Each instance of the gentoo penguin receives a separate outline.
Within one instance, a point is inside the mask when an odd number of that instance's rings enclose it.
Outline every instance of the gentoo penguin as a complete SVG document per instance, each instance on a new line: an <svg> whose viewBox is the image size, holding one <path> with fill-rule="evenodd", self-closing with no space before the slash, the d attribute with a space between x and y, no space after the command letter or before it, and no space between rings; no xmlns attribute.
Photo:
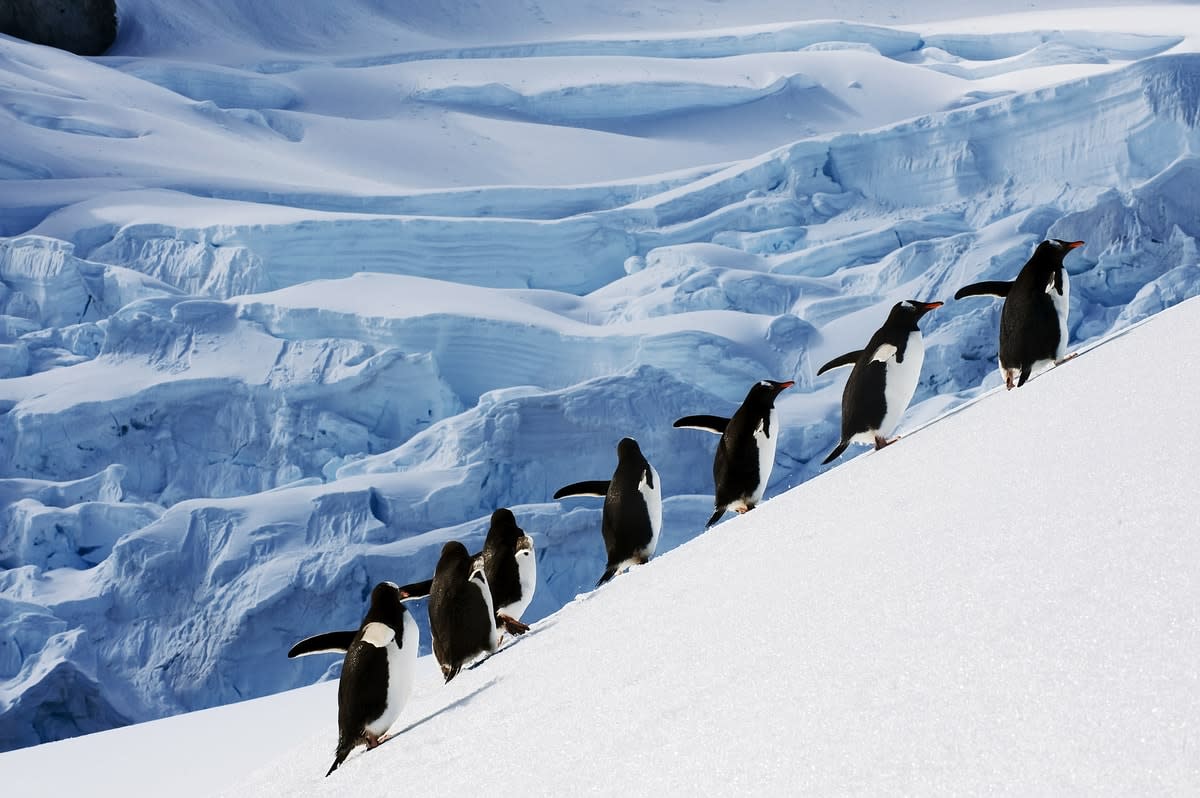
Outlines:
<svg viewBox="0 0 1200 798"><path fill-rule="evenodd" d="M477 560L482 558L484 572L490 589L497 625L512 634L522 634L530 628L519 620L532 600L537 582L536 559L532 539L517 524L514 514L505 507L493 512L482 552L471 556ZM406 585L399 588L406 598L417 598L429 595L432 585L432 579Z"/></svg>
<svg viewBox="0 0 1200 798"><path fill-rule="evenodd" d="M1049 239L1039 244L1014 281L990 281L971 284L955 293L955 300L971 296L993 295L1005 298L1001 314L998 359L1007 389L1023 386L1036 368L1061 362L1065 358L1068 339L1069 277L1063 266L1063 259L1070 251L1082 246L1086 242Z"/></svg>
<svg viewBox="0 0 1200 798"><path fill-rule="evenodd" d="M480 654L493 652L499 643L490 589L480 560L472 557L460 541L451 541L444 544L432 581L428 609L433 651L447 683L454 678L463 666Z"/></svg>
<svg viewBox="0 0 1200 798"><path fill-rule="evenodd" d="M718 521L727 508L742 514L752 509L761 501L773 466L778 435L774 402L781 391L794 385L793 381L778 382L763 379L752 386L742 404L731 418L707 415L686 416L674 422L673 427L699 429L722 435L714 457L715 511L704 527L709 528Z"/></svg>
<svg viewBox="0 0 1200 798"><path fill-rule="evenodd" d="M878 450L891 442L888 438L896 428L915 391L924 359L924 346L918 322L927 312L942 306L942 302L923 302L908 300L894 305L886 321L873 335L864 349L847 353L828 362L817 371L818 376L831 369L854 364L843 392L840 442L821 464L827 464L840 455L851 442L873 443Z"/></svg>
<svg viewBox="0 0 1200 798"><path fill-rule="evenodd" d="M617 447L618 463L611 479L579 482L561 488L554 495L555 500L570 496L603 496L602 533L607 554L606 568L596 585L604 584L616 574L632 566L647 563L654 555L662 528L662 495L659 475L644 457L637 442L627 437L620 440Z"/></svg>
<svg viewBox="0 0 1200 798"><path fill-rule="evenodd" d="M369 609L347 650L340 678L338 694L339 737L334 761L326 775L330 775L347 757L353 748L362 743L373 749L399 716L411 693L419 640L419 630L412 616L402 605L398 586L389 582L381 582L372 590Z"/></svg>

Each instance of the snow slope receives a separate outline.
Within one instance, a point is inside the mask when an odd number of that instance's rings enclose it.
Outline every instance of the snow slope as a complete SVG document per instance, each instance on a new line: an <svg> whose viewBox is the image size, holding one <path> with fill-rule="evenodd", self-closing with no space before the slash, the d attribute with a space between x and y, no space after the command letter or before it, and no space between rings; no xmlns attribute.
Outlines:
<svg viewBox="0 0 1200 798"><path fill-rule="evenodd" d="M375 3L258 4L129 0L121 39L111 55L90 60L0 37L0 209L0 578L0 750L281 691L331 675L325 662L279 662L276 653L315 629L352 626L374 581L427 577L445 539L478 545L492 509L510 505L539 546L539 590L528 616L541 619L593 584L602 567L598 502L550 503L560 484L611 474L620 437L635 435L666 484L664 551L695 536L710 504L712 439L669 426L681 414L731 412L755 379L796 379L780 403L783 432L768 497L814 477L835 440L842 375L814 377L814 364L860 346L897 299L947 299L963 283L1012 276L1044 236L1089 241L1070 257L1072 342L1088 344L1199 293L1200 12L1186 4L1135 5L987 4L992 17L965 19L962 3L742 3L490 4L487 13L449 0L401 19ZM926 318L926 368L902 433L993 388L999 303L951 303Z"/></svg>
<svg viewBox="0 0 1200 798"><path fill-rule="evenodd" d="M1177 347L1200 327L1200 299L1163 313L1009 394L1000 389L881 452L854 459L572 602L482 664L443 686L431 657L424 657L413 698L395 727L396 737L373 753L358 752L326 780L336 736L336 699L333 684L1 755L0 766L21 795L151 795L160 791L164 774L187 774L171 788L182 795L359 795L420 785L431 796L477 793L481 780L506 794L605 794L1193 794L1199 789L1200 589L1192 568L1200 552L1191 502L1200 456L1177 422L1193 412L1198 378ZM108 752L138 751L138 766ZM87 767L54 767L67 759Z"/></svg>

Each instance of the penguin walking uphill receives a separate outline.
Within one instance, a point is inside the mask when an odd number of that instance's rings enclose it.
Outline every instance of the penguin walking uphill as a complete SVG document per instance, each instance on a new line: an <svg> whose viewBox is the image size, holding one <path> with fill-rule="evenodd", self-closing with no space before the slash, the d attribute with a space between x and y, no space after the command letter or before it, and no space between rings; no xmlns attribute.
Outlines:
<svg viewBox="0 0 1200 798"><path fill-rule="evenodd" d="M618 463L611 479L579 482L561 488L554 495L555 500L570 496L604 496L601 528L607 555L606 568L596 585L604 584L620 571L648 562L654 555L662 528L662 490L658 473L644 457L637 442L632 438L627 437L620 440L617 447Z"/></svg>
<svg viewBox="0 0 1200 798"><path fill-rule="evenodd" d="M537 578L537 569L533 541L518 525L513 513L508 508L501 508L493 512L482 552L471 556L476 560L482 559L484 572L490 591L497 624L511 634L524 634L530 627L519 620L533 599ZM408 598L419 598L430 594L433 583L432 579L401 586L400 591Z"/></svg>
<svg viewBox="0 0 1200 798"><path fill-rule="evenodd" d="M428 608L433 652L441 668L446 683L452 680L463 666L479 655L494 652L498 644L496 618L490 589L480 558L472 557L460 541L451 541L444 544L432 581Z"/></svg>
<svg viewBox="0 0 1200 798"><path fill-rule="evenodd" d="M973 296L998 296L1004 298L1000 326L998 359L1007 389L1023 386L1035 370L1062 362L1065 358L1068 341L1069 278L1063 266L1064 257L1071 251L1084 245L1085 241L1068 241L1049 239L1039 244L1014 281L989 281L971 284L955 293L955 300Z"/></svg>
<svg viewBox="0 0 1200 798"><path fill-rule="evenodd" d="M838 444L821 464L827 464L842 454L851 442L874 443L877 450L892 442L889 438L895 430L916 389L924 359L924 345L918 322L927 312L942 306L942 302L922 302L907 299L894 305L884 323L872 336L864 349L846 353L824 364L817 372L818 376L834 368L853 365L842 395L841 437Z"/></svg>
<svg viewBox="0 0 1200 798"><path fill-rule="evenodd" d="M419 640L419 630L412 616L402 605L399 588L391 582L381 582L372 590L369 609L352 641L348 645L340 678L338 694L339 737L334 761L326 777L342 764L354 747L364 743L369 749L375 748L399 716L411 693Z"/></svg>
<svg viewBox="0 0 1200 798"><path fill-rule="evenodd" d="M721 435L714 458L715 510L704 527L709 528L719 520L727 508L742 514L752 509L761 501L773 467L778 436L774 402L781 391L794 385L793 381L778 382L763 379L752 386L742 404L731 418L708 415L686 416L675 421L673 427L699 429Z"/></svg>

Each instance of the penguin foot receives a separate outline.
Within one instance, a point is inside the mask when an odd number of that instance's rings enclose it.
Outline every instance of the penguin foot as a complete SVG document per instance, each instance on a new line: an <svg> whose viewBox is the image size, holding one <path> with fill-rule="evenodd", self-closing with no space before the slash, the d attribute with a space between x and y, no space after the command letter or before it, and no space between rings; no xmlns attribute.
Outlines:
<svg viewBox="0 0 1200 798"><path fill-rule="evenodd" d="M1060 359L1055 360L1055 366L1057 366L1074 359L1080 354L1078 352L1074 352L1067 355Z"/></svg>
<svg viewBox="0 0 1200 798"><path fill-rule="evenodd" d="M875 449L879 450L885 447L895 441L899 439L898 437L891 440L888 440L881 436L877 435L875 437Z"/></svg>
<svg viewBox="0 0 1200 798"><path fill-rule="evenodd" d="M365 735L366 747L369 750L373 749L379 746L381 742L381 738L368 733Z"/></svg>
<svg viewBox="0 0 1200 798"><path fill-rule="evenodd" d="M504 630L513 635L519 635L529 631L530 627L516 619L504 613L497 613L497 618Z"/></svg>
<svg viewBox="0 0 1200 798"><path fill-rule="evenodd" d="M1005 374L1006 390L1011 391L1014 387L1014 382L1012 373L1006 370Z"/></svg>

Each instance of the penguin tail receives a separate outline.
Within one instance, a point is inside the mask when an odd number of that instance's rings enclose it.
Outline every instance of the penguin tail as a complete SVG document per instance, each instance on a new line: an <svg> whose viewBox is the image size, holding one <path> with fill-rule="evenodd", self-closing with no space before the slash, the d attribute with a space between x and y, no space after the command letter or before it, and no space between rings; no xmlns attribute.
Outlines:
<svg viewBox="0 0 1200 798"><path fill-rule="evenodd" d="M353 741L348 741L344 738L340 738L335 754L335 758L330 768L326 774L326 778L330 775L345 761L355 744Z"/></svg>
<svg viewBox="0 0 1200 798"><path fill-rule="evenodd" d="M828 464L842 454L848 446L850 440L842 440L828 456L822 461L822 465Z"/></svg>
<svg viewBox="0 0 1200 798"><path fill-rule="evenodd" d="M609 565L606 569L597 583L596 588L611 580L616 574L618 569L618 565Z"/></svg>
<svg viewBox="0 0 1200 798"><path fill-rule="evenodd" d="M726 507L718 507L713 514L708 520L705 525L705 529L707 529L714 525L723 515L725 511Z"/></svg>

